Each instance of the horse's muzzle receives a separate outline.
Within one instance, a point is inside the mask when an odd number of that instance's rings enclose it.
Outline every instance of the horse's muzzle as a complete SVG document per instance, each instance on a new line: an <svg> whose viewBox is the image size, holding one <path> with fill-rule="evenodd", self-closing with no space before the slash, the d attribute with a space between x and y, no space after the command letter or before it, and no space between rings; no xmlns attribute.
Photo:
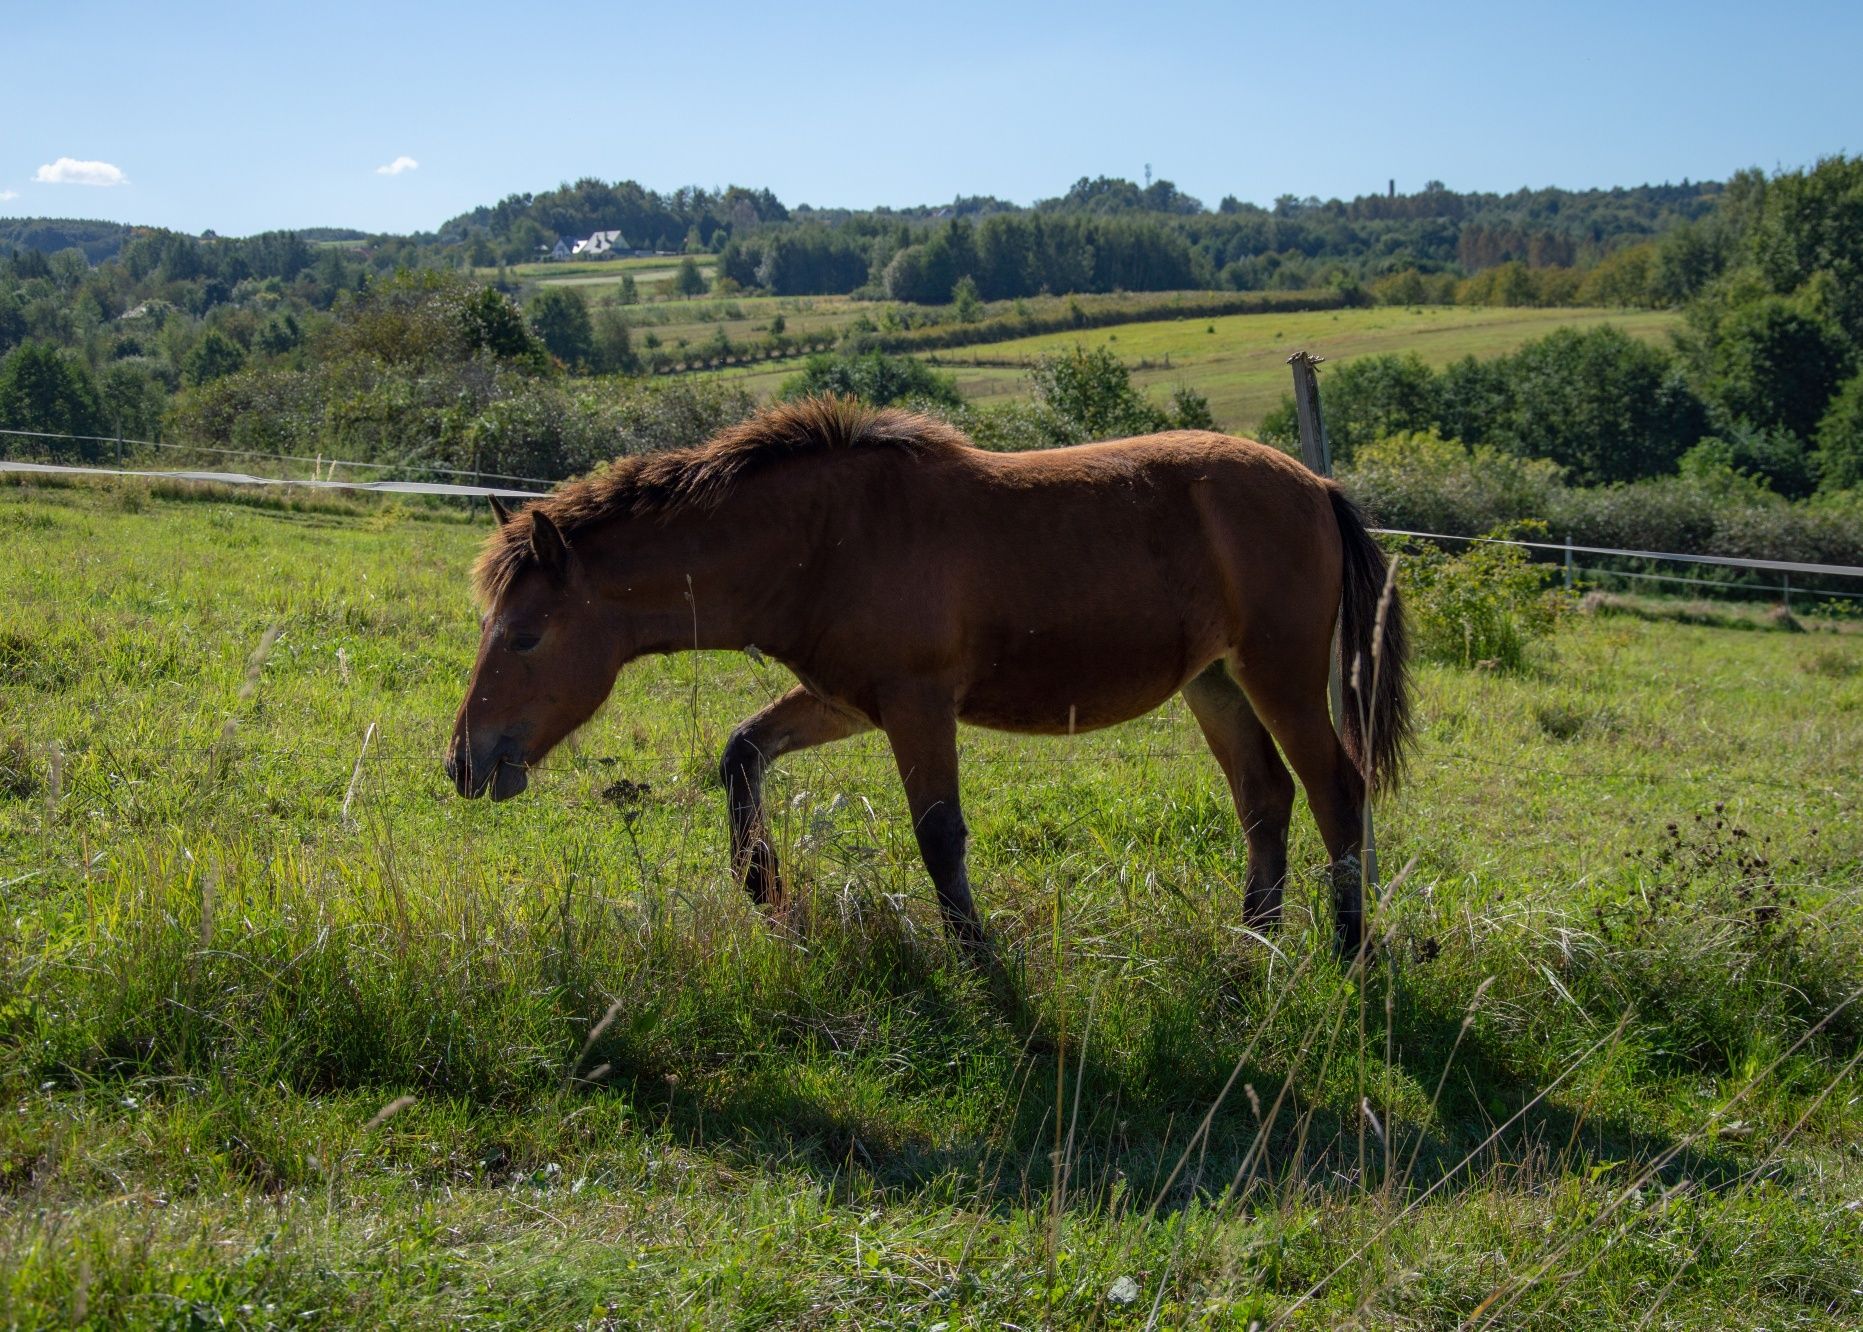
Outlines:
<svg viewBox="0 0 1863 1332"><path fill-rule="evenodd" d="M522 793L528 786L528 768L518 744L509 738L503 738L482 755L475 756L467 742L461 737L449 749L444 765L446 773L460 795L470 799L488 793L494 802L505 800Z"/></svg>

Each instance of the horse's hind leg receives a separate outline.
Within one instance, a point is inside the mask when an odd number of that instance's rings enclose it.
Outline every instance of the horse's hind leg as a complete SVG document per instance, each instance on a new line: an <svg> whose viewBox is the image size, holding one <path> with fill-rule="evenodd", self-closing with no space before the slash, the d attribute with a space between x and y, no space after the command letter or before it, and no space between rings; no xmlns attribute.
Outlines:
<svg viewBox="0 0 1863 1332"><path fill-rule="evenodd" d="M1293 781L1276 751L1274 741L1222 660L1218 660L1184 687L1182 692L1227 780L1248 845L1244 910L1247 923L1256 930L1270 928L1279 922L1287 867L1287 839L1294 793Z"/></svg>
<svg viewBox="0 0 1863 1332"><path fill-rule="evenodd" d="M946 932L967 947L978 948L986 942L983 927L975 906L967 874L967 829L959 800L955 708L936 692L915 696L908 692L882 701L882 725L886 731L905 790L921 856L935 887Z"/></svg>
<svg viewBox="0 0 1863 1332"><path fill-rule="evenodd" d="M781 889L776 855L769 842L762 807L762 783L769 764L783 754L830 742L870 729L870 724L858 715L833 707L800 685L740 725L729 739L722 758L721 775L728 797L733 870L759 905L778 899Z"/></svg>
<svg viewBox="0 0 1863 1332"><path fill-rule="evenodd" d="M1327 699L1327 661L1324 647L1309 661L1284 646L1280 652L1241 656L1234 667L1256 714L1275 738L1300 781L1330 857L1337 946L1342 957L1355 958L1361 949L1363 905L1359 863L1364 782L1345 751L1334 728Z"/></svg>

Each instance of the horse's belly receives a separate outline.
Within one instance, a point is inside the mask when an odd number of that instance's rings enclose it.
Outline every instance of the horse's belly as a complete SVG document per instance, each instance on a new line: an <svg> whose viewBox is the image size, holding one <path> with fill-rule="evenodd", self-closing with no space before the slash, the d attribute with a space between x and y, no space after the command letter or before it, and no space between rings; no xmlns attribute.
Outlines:
<svg viewBox="0 0 1863 1332"><path fill-rule="evenodd" d="M1017 732L1059 734L1096 729L1134 719L1158 707L1180 689L1187 680L1221 652L1219 646L1203 651L1153 645L1144 653L1120 652L1115 645L1099 645L1101 650L1073 650L1002 652L992 661L980 662L960 702L960 717L971 724Z"/></svg>

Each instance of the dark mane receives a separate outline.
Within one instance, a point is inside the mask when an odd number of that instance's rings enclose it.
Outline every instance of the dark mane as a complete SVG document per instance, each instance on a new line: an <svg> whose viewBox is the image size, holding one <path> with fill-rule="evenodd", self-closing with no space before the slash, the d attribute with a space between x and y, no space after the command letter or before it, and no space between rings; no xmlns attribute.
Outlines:
<svg viewBox="0 0 1863 1332"><path fill-rule="evenodd" d="M958 430L929 416L892 409L874 409L852 398L826 396L775 405L718 434L701 446L619 458L604 470L567 483L529 508L544 512L572 544L577 534L612 518L661 518L684 512L713 509L754 472L772 462L796 456L882 446L917 456L973 447ZM513 521L492 535L473 571L479 599L489 606L511 585L529 557L528 524Z"/></svg>

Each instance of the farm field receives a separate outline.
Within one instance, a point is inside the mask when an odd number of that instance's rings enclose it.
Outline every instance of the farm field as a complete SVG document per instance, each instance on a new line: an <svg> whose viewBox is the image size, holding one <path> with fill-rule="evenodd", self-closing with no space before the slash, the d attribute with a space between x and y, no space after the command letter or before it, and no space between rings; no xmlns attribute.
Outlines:
<svg viewBox="0 0 1863 1332"><path fill-rule="evenodd" d="M892 329L924 323L928 317L950 319L949 307L922 307L828 295L805 296L709 295L689 298L676 297L667 286L676 268L667 266L658 285L650 286L642 279L640 303L625 308L627 319L645 346L648 335L671 347L705 345L721 332L736 344L765 341L777 316L784 318L784 331L793 341L818 333L839 334L864 320L873 328ZM1088 294L986 303L984 316L998 318L1021 315L1038 319L1055 319L1077 308L1089 318L1105 317L1108 311L1138 321L1193 301L1210 299L1210 292ZM509 273L528 284L577 286L593 307L615 302L621 272L666 264L662 259L636 259L601 263L530 264L511 269ZM759 376L758 391L766 394L798 367L795 357L746 369L752 377ZM477 274L489 279L496 270L477 270ZM701 264L709 278L714 270Z"/></svg>
<svg viewBox="0 0 1863 1332"><path fill-rule="evenodd" d="M608 260L574 261L542 261L508 266L507 273L514 280L542 285L561 285L575 287L591 300L606 296L618 289L623 275L633 275L642 296L664 294L671 298L671 287L683 255L651 255ZM709 281L715 271L716 259L710 255L693 255L698 269ZM470 270L474 277L489 281L497 275L495 267Z"/></svg>
<svg viewBox="0 0 1863 1332"><path fill-rule="evenodd" d="M792 339L818 332L839 333L863 314L873 315L873 306L844 297L750 297L736 296L665 300L627 309L642 338L648 331L668 345L678 345L681 339L696 345L709 341L720 329L736 343L762 339L770 333L772 320L779 315L785 320L785 331ZM793 360L781 363L793 371L799 364Z"/></svg>
<svg viewBox="0 0 1863 1332"><path fill-rule="evenodd" d="M1558 327L1588 328L1609 324L1639 338L1663 342L1682 325L1673 312L1565 308L1387 307L1159 321L1035 337L940 353L932 359L955 374L964 397L982 401L1025 393L1026 366L1040 356L1075 346L1110 348L1133 370L1133 382L1161 400L1180 384L1204 393L1218 422L1230 429L1250 433L1287 391L1286 355L1298 346L1317 351L1333 363L1387 353L1416 354L1435 368L1470 355L1482 358L1503 354Z"/></svg>
<svg viewBox="0 0 1863 1332"><path fill-rule="evenodd" d="M266 508L200 489L5 484L0 503L0 871L0 1326L998 1327L1854 1327L1863 1321L1863 634L1719 629L1573 612L1521 675L1431 664L1419 670L1420 741L1407 786L1377 810L1382 862L1397 879L1373 921L1381 952L1363 975L1342 973L1313 914L1321 852L1304 808L1296 813L1287 925L1270 940L1240 928L1241 841L1222 781L1184 706L1073 741L963 734L974 883L1005 965L986 979L945 949L885 745L873 735L781 761L770 778L776 835L802 902L783 930L761 919L727 877L716 756L733 724L788 686L781 668L732 653L643 660L626 670L606 710L509 804L458 800L439 763L478 635L465 575L487 526L445 510L329 501ZM1472 351L1488 326L1451 327L1438 334Z"/></svg>
<svg viewBox="0 0 1863 1332"><path fill-rule="evenodd" d="M1469 355L1484 357L1504 354L1559 327L1617 326L1633 336L1663 342L1682 325L1671 312L1469 307L1379 307L1364 309L1254 314L1144 321L926 353L924 357L955 378L964 397L981 403L1026 395L1028 367L1041 355L1077 346L1110 348L1131 368L1133 382L1161 401L1182 384L1205 394L1222 428L1249 434L1287 391L1286 355L1306 346L1338 364L1359 356L1413 352L1435 367ZM792 361L708 372L732 379L760 397L768 397L799 367Z"/></svg>

